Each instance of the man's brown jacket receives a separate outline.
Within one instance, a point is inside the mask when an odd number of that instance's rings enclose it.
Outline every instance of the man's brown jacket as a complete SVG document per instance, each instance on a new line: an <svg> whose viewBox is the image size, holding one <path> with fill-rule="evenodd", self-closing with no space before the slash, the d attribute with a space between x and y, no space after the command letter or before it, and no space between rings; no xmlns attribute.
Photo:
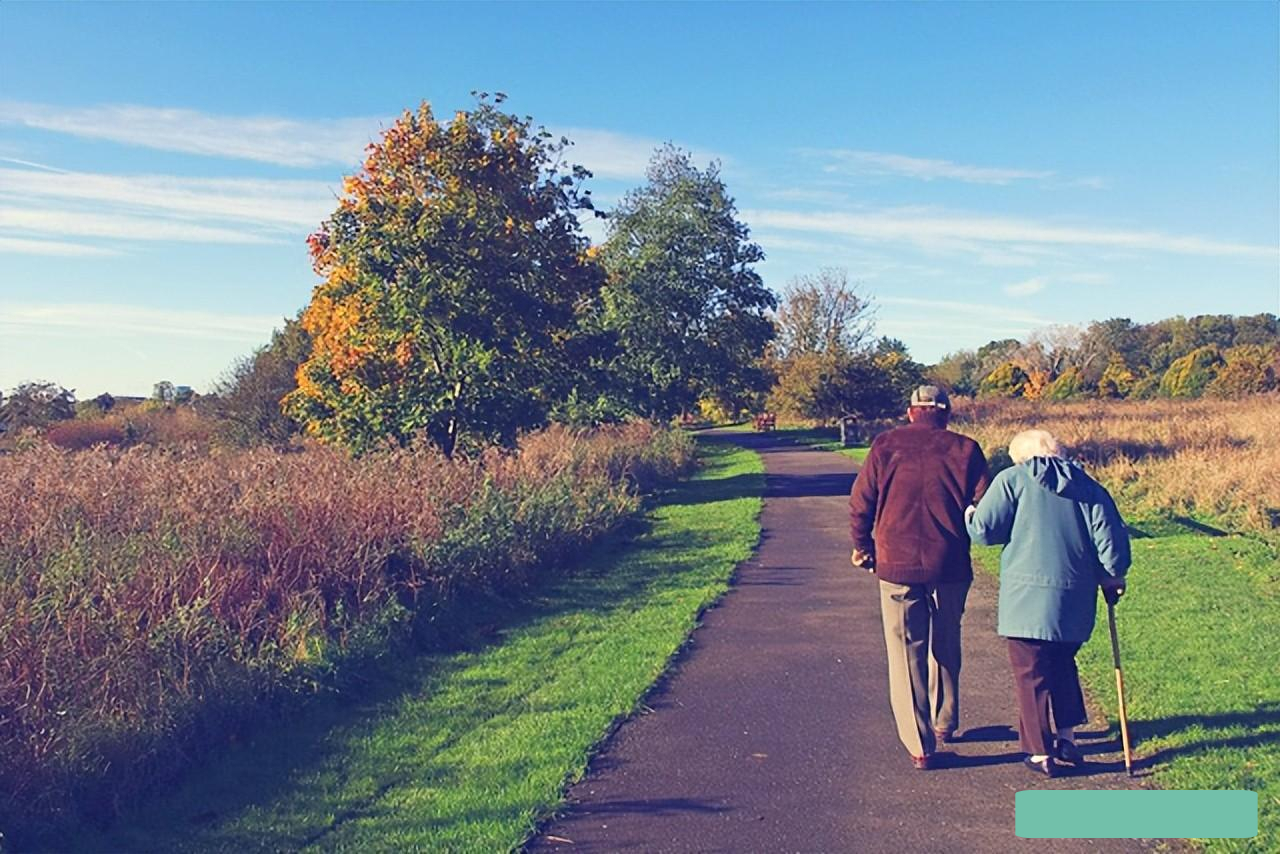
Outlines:
<svg viewBox="0 0 1280 854"><path fill-rule="evenodd" d="M850 496L851 528L854 548L874 556L876 576L882 580L902 584L961 582L971 580L970 542L964 520L965 508L979 501L989 484L988 466L980 447L973 440L950 431L918 422L880 434L873 442L869 454L857 476Z"/></svg>

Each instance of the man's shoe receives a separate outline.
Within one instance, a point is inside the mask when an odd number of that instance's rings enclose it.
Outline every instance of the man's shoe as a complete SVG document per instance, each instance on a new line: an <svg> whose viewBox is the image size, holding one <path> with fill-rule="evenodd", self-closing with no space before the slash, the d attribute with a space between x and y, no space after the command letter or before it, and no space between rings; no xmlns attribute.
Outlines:
<svg viewBox="0 0 1280 854"><path fill-rule="evenodd" d="M1039 774L1051 778L1058 777L1059 770L1054 759L1051 755L1039 761L1033 761L1030 755L1023 758L1023 765Z"/></svg>
<svg viewBox="0 0 1280 854"><path fill-rule="evenodd" d="M1086 760L1072 740L1059 739L1056 743L1055 756L1057 760L1074 765L1079 765L1084 764Z"/></svg>
<svg viewBox="0 0 1280 854"><path fill-rule="evenodd" d="M954 743L957 739L955 730L934 730L936 740L940 743Z"/></svg>
<svg viewBox="0 0 1280 854"><path fill-rule="evenodd" d="M913 767L919 770L933 770L947 766L951 763L955 756L952 752L936 752L920 757L911 756Z"/></svg>

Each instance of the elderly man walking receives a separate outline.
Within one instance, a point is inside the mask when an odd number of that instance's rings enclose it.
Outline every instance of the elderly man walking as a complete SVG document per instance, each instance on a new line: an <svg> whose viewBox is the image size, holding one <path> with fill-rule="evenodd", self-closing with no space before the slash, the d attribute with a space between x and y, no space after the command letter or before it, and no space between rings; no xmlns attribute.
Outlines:
<svg viewBox="0 0 1280 854"><path fill-rule="evenodd" d="M879 580L881 611L888 658L890 702L900 739L919 770L936 766L935 743L951 741L960 723L959 680L961 665L961 620L973 572L964 511L979 501L990 483L986 459L976 442L947 429L951 408L946 393L928 384L913 391L907 413L910 423L877 436L855 481L850 498L853 565L874 572Z"/></svg>

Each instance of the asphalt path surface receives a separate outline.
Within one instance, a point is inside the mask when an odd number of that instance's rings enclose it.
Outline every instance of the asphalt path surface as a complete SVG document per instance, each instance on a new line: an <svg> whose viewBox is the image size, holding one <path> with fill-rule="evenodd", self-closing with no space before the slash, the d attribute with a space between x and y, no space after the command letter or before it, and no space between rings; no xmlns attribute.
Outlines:
<svg viewBox="0 0 1280 854"><path fill-rule="evenodd" d="M672 668L646 699L644 712L625 722L593 760L584 779L570 789L562 813L526 846L530 851L761 852L837 851L900 852L1141 851L1147 846L1133 840L1025 840L1014 835L1014 795L1029 788L1106 788L1142 785L1124 775L1118 744L1106 739L1100 719L1081 731L1078 743L1090 761L1083 773L1049 781L1022 766L1011 677L1004 643L995 634L995 581L978 571L965 614L959 743L939 747L954 754L954 762L938 770L917 771L896 736L888 701L886 662L875 577L850 567L847 500L857 463L842 455L805 448L771 434L721 434L707 440L737 442L763 453L767 475L762 541L755 556L739 568L729 593L709 612Z"/></svg>

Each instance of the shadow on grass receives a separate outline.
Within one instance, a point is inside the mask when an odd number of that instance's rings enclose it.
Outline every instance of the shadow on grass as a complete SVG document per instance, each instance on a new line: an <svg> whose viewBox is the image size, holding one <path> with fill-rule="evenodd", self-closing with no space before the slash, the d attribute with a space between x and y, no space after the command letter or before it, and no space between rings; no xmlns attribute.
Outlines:
<svg viewBox="0 0 1280 854"><path fill-rule="evenodd" d="M1212 537L1222 537L1229 536L1233 533L1185 515L1167 515L1141 519L1127 523L1127 527L1131 536L1136 539L1149 539L1192 534L1196 534Z"/></svg>
<svg viewBox="0 0 1280 854"><path fill-rule="evenodd" d="M802 475L768 474L764 476L764 497L798 498L803 497L824 497L849 495L855 474L843 472ZM793 450L804 442L797 440L797 435L817 434L822 431L789 431L784 432L750 433L721 433L713 432L702 434L698 440L712 447L729 443L765 454L771 451ZM718 481L702 482L702 490L693 492L688 503L699 503L704 500L719 500L760 494L758 488L760 475L741 475Z"/></svg>
<svg viewBox="0 0 1280 854"><path fill-rule="evenodd" d="M1225 747L1256 747L1280 745L1280 700L1261 703L1252 711L1240 711L1201 716L1183 715L1131 723L1131 736L1138 742L1159 738L1174 736L1188 729L1213 730L1240 727L1246 730L1248 734L1223 737L1209 737L1162 749L1144 758L1146 764L1167 761L1179 755L1197 754Z"/></svg>
<svg viewBox="0 0 1280 854"><path fill-rule="evenodd" d="M740 474L726 478L692 482L685 488L664 497L663 505L695 505L760 496L764 488L765 476L761 474Z"/></svg>
<svg viewBox="0 0 1280 854"><path fill-rule="evenodd" d="M1157 765L1164 764L1179 756L1195 756L1226 748L1254 748L1280 745L1280 702L1261 703L1253 712L1232 712L1200 716L1184 715L1130 722L1130 736L1136 755L1131 763L1136 776L1148 776ZM1123 760L1100 762L1088 758L1101 754L1118 754L1123 750L1118 725L1106 731L1076 733L1081 752L1089 762L1069 773L1074 776L1124 772ZM1251 731L1244 735L1207 737L1144 754L1141 749L1143 743L1154 739L1175 736L1188 729L1216 730L1241 727ZM1088 745L1080 743L1082 739L1090 739Z"/></svg>

